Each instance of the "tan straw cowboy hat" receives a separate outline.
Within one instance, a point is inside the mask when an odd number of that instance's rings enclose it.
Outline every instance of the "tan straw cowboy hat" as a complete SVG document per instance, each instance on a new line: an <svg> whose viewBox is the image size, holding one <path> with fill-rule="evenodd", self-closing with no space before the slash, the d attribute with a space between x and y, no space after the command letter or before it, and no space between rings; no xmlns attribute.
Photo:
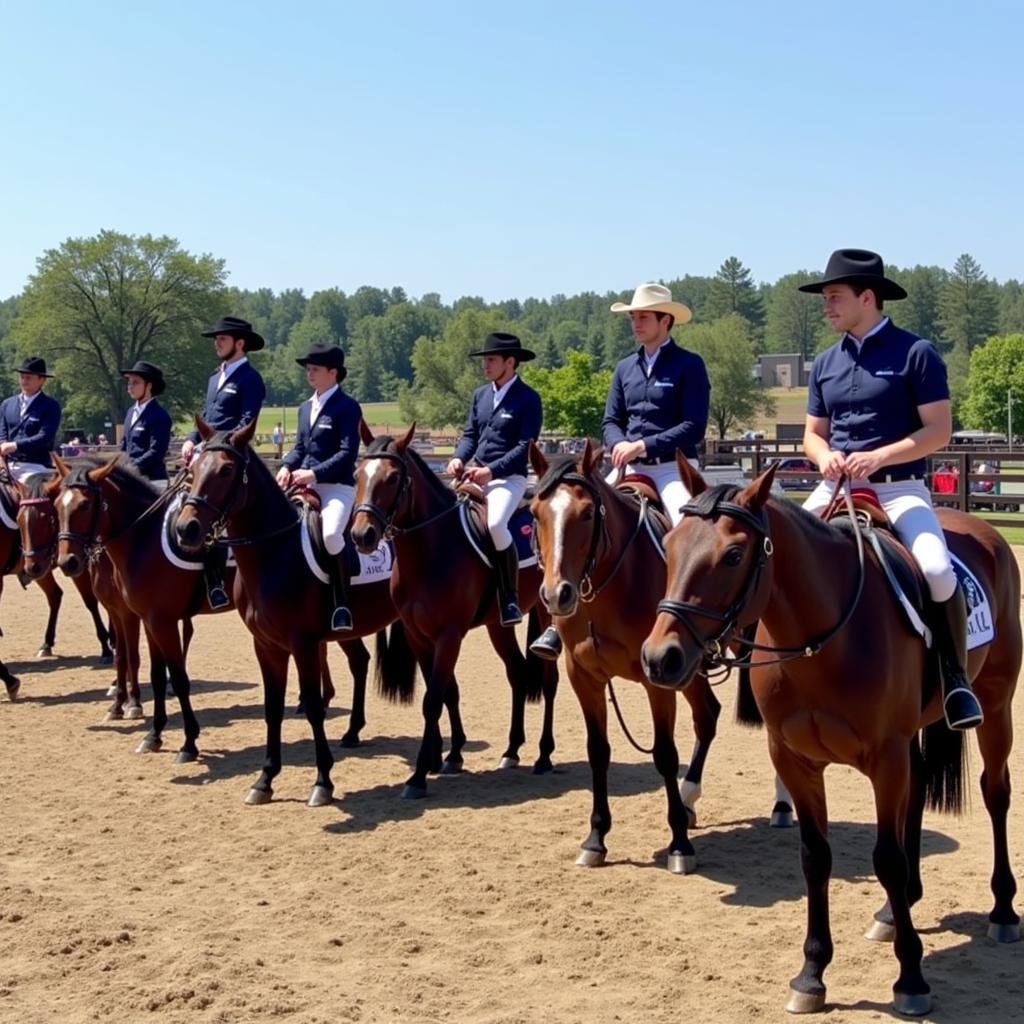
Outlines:
<svg viewBox="0 0 1024 1024"><path fill-rule="evenodd" d="M627 313L635 311L663 312L673 316L675 325L683 325L692 319L692 310L683 303L673 301L670 291L666 286L656 283L646 283L636 287L631 304L619 302L613 303L609 309L614 313Z"/></svg>

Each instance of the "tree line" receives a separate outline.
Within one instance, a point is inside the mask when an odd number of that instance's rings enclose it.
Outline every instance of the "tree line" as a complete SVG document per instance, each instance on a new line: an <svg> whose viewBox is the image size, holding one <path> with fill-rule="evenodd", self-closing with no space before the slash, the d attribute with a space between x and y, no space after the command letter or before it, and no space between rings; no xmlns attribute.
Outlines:
<svg viewBox="0 0 1024 1024"><path fill-rule="evenodd" d="M296 404L306 397L307 385L295 358L316 341L338 342L345 349L349 374L345 387L362 402L397 401L406 417L436 428L460 424L480 372L465 355L491 330L512 330L539 356L524 371L546 399L546 430L597 435L612 366L634 348L628 318L609 314L610 303L630 298L634 281L624 291L489 301L468 295L446 304L435 292L412 298L400 287L327 288L307 296L302 289L239 289L229 286L224 261L210 254L189 254L174 238L103 231L94 237L70 239L41 255L25 291L0 303L0 369L9 372L28 351L46 356L59 376L48 386L65 405L65 422L86 429L105 421L120 422L128 403L119 369L143 357L164 366L169 382L166 400L174 415L186 415L200 406L211 363L210 345L198 332L225 311L251 320L267 340L267 349L253 358L267 382L269 404ZM732 255L710 276L688 274L663 280L694 311L694 322L674 332L677 340L705 356L713 382L712 426L721 436L772 408L771 398L750 373L758 353L799 352L806 359L834 340L817 297L796 290L817 273L799 269L771 283L756 283L749 268ZM963 254L950 269L929 265L889 269L910 295L891 309L898 324L934 341L947 359L958 418L963 425L997 429L1017 385L1006 381L999 359L973 361L990 339L1024 335L1024 283L993 281L971 255ZM1000 422L991 422L999 402L970 393L970 378L977 374L991 392L1003 389ZM1024 384L1022 380L1020 420L1024 424Z"/></svg>

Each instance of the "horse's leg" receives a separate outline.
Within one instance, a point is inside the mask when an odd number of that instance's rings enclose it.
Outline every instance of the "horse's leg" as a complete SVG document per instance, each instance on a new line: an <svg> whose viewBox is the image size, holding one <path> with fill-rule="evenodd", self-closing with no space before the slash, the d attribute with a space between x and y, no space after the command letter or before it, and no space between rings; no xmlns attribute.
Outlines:
<svg viewBox="0 0 1024 1024"><path fill-rule="evenodd" d="M590 832L581 845L580 852L576 860L577 866L594 867L605 864L607 850L604 839L613 825L608 796L608 770L610 759L610 746L607 733L607 682L586 672L567 652L566 659L567 673L584 715L587 735L587 753L592 775L592 812L590 818Z"/></svg>
<svg viewBox="0 0 1024 1024"><path fill-rule="evenodd" d="M339 642L345 654L353 680L353 694L348 728L340 740L340 745L345 748L354 748L360 745L360 733L366 724L365 709L366 685L370 662L369 651L361 639Z"/></svg>
<svg viewBox="0 0 1024 1024"><path fill-rule="evenodd" d="M551 625L552 619L542 603L538 602L530 613L528 622L526 656L526 671L529 677L539 672L540 680L540 692L543 703L542 729L538 746L539 754L532 770L534 774L545 774L554 771L552 758L555 748L555 742L553 729L554 705L558 684L558 671L557 662L538 657L530 651L530 644Z"/></svg>
<svg viewBox="0 0 1024 1024"><path fill-rule="evenodd" d="M876 759L870 776L875 796L878 832L873 858L875 871L887 894L895 929L894 950L900 965L900 973L894 986L894 1007L899 1013L919 1015L929 1012L931 1006L930 989L921 972L923 945L912 923L908 893L909 872L904 840L910 793L911 754L909 742L894 736Z"/></svg>
<svg viewBox="0 0 1024 1024"><path fill-rule="evenodd" d="M0 678L4 681L9 701L14 701L18 696L21 684L19 678L13 675L1 659L0 661ZM3 576L0 574L0 596L2 596L3 588ZM2 635L2 630L0 630L0 635Z"/></svg>
<svg viewBox="0 0 1024 1024"><path fill-rule="evenodd" d="M438 769L442 774L458 774L463 768L463 751L467 738L462 721L460 707L460 690L457 678L453 675L444 695L444 705L448 712L450 731L450 748L448 754ZM442 743L439 723L438 722L437 737L438 749L440 752Z"/></svg>
<svg viewBox="0 0 1024 1024"><path fill-rule="evenodd" d="M195 632L194 622L191 617L187 617L182 622L181 628L182 644L182 654L183 658L187 663L187 658L189 650Z"/></svg>
<svg viewBox="0 0 1024 1024"><path fill-rule="evenodd" d="M301 641L293 647L292 655L295 661L299 679L300 695L305 708L305 714L313 732L317 770L317 776L308 801L310 807L323 806L332 802L334 789L330 774L334 763L327 739L325 727L325 713L321 685L321 656L325 645L315 641Z"/></svg>
<svg viewBox="0 0 1024 1024"><path fill-rule="evenodd" d="M793 804L792 797L780 776L776 773L775 780L775 801L770 818L769 826L773 828L790 828L794 826Z"/></svg>
<svg viewBox="0 0 1024 1024"><path fill-rule="evenodd" d="M147 624L145 628L150 657L150 679L153 702L153 714L149 730L138 746L136 753L146 753L159 751L163 745L162 734L167 722L166 698L167 678L167 668L166 661ZM114 649L115 659L119 657L119 653L124 645L124 640L119 635Z"/></svg>
<svg viewBox="0 0 1024 1024"><path fill-rule="evenodd" d="M786 1005L787 1010L794 1013L817 1012L824 1008L826 992L823 975L833 956L833 944L830 930L828 888L832 864L832 856L827 837L827 805L824 784L824 767L799 757L769 733L769 750L776 769L793 797L798 816L801 836L801 861L807 892L807 928L803 949L805 959L802 969L790 982L790 995Z"/></svg>
<svg viewBox="0 0 1024 1024"><path fill-rule="evenodd" d="M706 676L698 675L690 686L683 691L683 695L691 707L695 738L692 755L683 782L679 788L689 821L689 827L697 827L696 803L702 793L702 776L708 752L717 732L717 722L721 709L720 703L710 688ZM655 760L657 765L657 749L655 749ZM652 715L656 713L652 702ZM671 803L670 799L670 826L671 822ZM654 721L657 727L657 716Z"/></svg>
<svg viewBox="0 0 1024 1024"><path fill-rule="evenodd" d="M92 588L89 573L84 573L73 579L83 602L91 617L96 637L101 646L100 664L106 665L111 664L113 660L110 642L110 633L103 622L98 601Z"/></svg>
<svg viewBox="0 0 1024 1024"><path fill-rule="evenodd" d="M175 764L188 763L197 760L198 754L197 740L200 733L200 727L191 704L189 679L187 673L178 622L174 620L159 619L150 623L151 636L157 644L166 663L172 689L181 709L185 736L183 744L175 758Z"/></svg>
<svg viewBox="0 0 1024 1024"><path fill-rule="evenodd" d="M664 852L667 857L667 865L670 871L676 874L686 874L694 872L697 866L696 853L687 835L688 811L678 784L679 758L674 738L677 705L676 692L644 684L650 707L654 729L653 757L656 768L663 779L668 801L668 821L671 832L670 843ZM662 850L654 855L660 859Z"/></svg>
<svg viewBox="0 0 1024 1024"><path fill-rule="evenodd" d="M336 690L330 670L328 655L328 648L326 642L321 642L319 649L319 657L321 669L321 695L324 708L328 709L336 696Z"/></svg>
<svg viewBox="0 0 1024 1024"><path fill-rule="evenodd" d="M144 717L139 680L140 666L141 662L139 641L141 622L138 616L129 613L128 617L131 622L129 629L127 666L128 670L127 682L128 692L128 704L125 717L130 720L138 720Z"/></svg>
<svg viewBox="0 0 1024 1024"><path fill-rule="evenodd" d="M989 916L988 936L998 942L1016 942L1021 940L1020 919L1012 906L1017 887L1009 859L1006 825L1011 796L1011 780L1007 762L1012 744L1012 728L1011 705L1008 701L997 709L985 708L985 721L977 731L984 767L981 778L981 786L985 805L990 817L993 835L994 859L991 886L995 899L994 907ZM1004 692L1011 693L1011 687L1007 686Z"/></svg>
<svg viewBox="0 0 1024 1024"><path fill-rule="evenodd" d="M495 651L503 662L512 697L512 708L507 747L498 764L499 769L515 768L519 765L519 749L525 741L525 717L526 693L522 677L526 667L526 662L519 648L515 630L494 623L487 626L488 633Z"/></svg>
<svg viewBox="0 0 1024 1024"><path fill-rule="evenodd" d="M48 607L48 618L43 643L38 652L38 657L47 656L52 654L55 642L57 621L63 597L63 592L51 571L36 581L46 596Z"/></svg>
<svg viewBox="0 0 1024 1024"><path fill-rule="evenodd" d="M118 635L121 639L115 650L115 668L116 678L114 686L114 699L104 718L105 722L120 720L124 718L124 708L128 702L128 694L127 685L130 672L129 661L129 654L131 647L130 624L126 621L133 617L122 607L114 614L117 622ZM135 639L136 652L138 645L138 634L136 630Z"/></svg>
<svg viewBox="0 0 1024 1024"><path fill-rule="evenodd" d="M262 676L264 695L264 715L266 727L266 749L264 765L258 780L251 788L245 800L248 805L264 804L270 801L273 793L272 783L281 770L281 734L284 711L289 654L286 650L261 642L255 636L252 641Z"/></svg>

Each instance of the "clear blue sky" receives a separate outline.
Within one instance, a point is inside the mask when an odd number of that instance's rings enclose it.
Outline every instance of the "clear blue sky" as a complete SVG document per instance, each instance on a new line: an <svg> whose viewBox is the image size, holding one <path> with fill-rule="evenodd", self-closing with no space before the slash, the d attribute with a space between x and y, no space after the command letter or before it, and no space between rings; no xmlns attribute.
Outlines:
<svg viewBox="0 0 1024 1024"><path fill-rule="evenodd" d="M20 291L44 249L101 229L173 235L188 249L225 258L231 283L246 288L404 286L410 294L479 295L492 299L629 288L644 279L714 272L725 257L737 254L762 281L802 267L820 268L835 246L875 247L890 262L951 264L965 250L997 279L1024 277L1024 14L1020 2L862 1L853 4L733 2L677 3L295 2L0 2L0 298Z"/></svg>

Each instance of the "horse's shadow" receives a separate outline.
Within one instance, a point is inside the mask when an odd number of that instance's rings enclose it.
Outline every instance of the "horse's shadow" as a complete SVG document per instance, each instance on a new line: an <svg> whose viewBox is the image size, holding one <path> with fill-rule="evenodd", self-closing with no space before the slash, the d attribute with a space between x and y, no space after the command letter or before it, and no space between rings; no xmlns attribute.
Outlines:
<svg viewBox="0 0 1024 1024"><path fill-rule="evenodd" d="M37 703L44 706L94 703L99 704L110 701L106 687L99 689L77 690L61 694L34 693L24 679L19 703ZM232 681L190 680L190 696L194 698L205 693L246 691L254 688L256 684ZM152 691L147 678L141 682L142 699L147 711L147 717L152 711ZM168 686L167 702L169 710L176 710L177 703ZM104 669L110 673L110 683L114 683L114 669L104 665ZM262 705L255 705L256 711L262 715ZM204 714L200 709L197 713Z"/></svg>
<svg viewBox="0 0 1024 1024"><path fill-rule="evenodd" d="M44 656L37 659L5 662L6 666L12 674L27 677L71 669L93 669L114 672L113 662L103 663L99 654L90 656L82 655L68 655Z"/></svg>

